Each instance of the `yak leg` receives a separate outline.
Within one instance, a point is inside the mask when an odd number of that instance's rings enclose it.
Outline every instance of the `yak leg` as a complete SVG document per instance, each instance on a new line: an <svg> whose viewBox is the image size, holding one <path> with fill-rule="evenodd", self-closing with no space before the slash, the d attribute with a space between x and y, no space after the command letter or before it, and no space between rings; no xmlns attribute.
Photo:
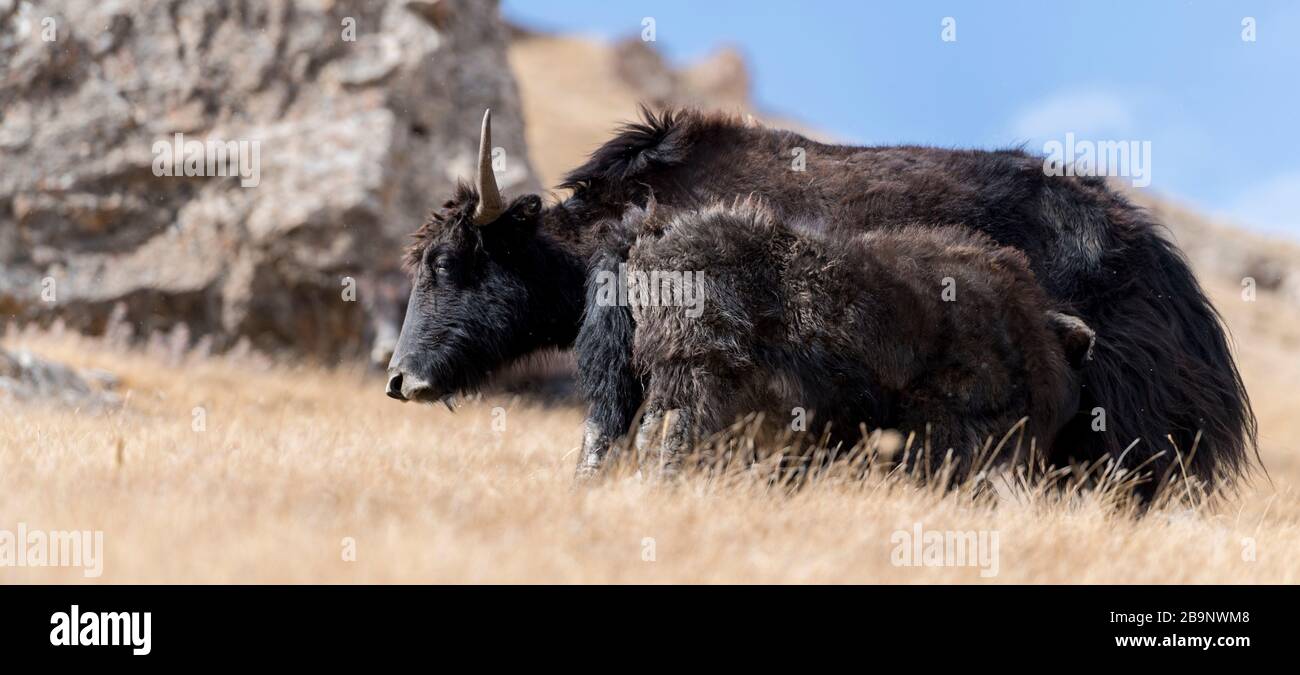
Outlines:
<svg viewBox="0 0 1300 675"><path fill-rule="evenodd" d="M682 407L658 409L646 413L636 437L636 451L641 465L650 475L671 479L680 473L682 459L690 452L692 444L693 416L691 409Z"/></svg>
<svg viewBox="0 0 1300 675"><path fill-rule="evenodd" d="M715 363L707 367L675 364L670 367L657 369L650 375L646 412L636 438L637 455L642 467L669 479L680 472L684 458L693 450L696 439L705 438L722 429L723 425L735 419L735 412L753 403L750 382L737 372L721 370Z"/></svg>
<svg viewBox="0 0 1300 675"><path fill-rule="evenodd" d="M599 404L593 404L584 423L583 446L575 474L577 478L588 478L597 474L605 463L617 458L616 445L625 440L626 433L634 421L635 413L624 416L620 414L617 409L597 409Z"/></svg>
<svg viewBox="0 0 1300 675"><path fill-rule="evenodd" d="M588 477L597 473L611 455L611 450L627 436L635 421L637 411L641 405L640 384L638 379L635 389L628 387L612 396L590 399L588 416L585 421L582 453L576 471L578 477Z"/></svg>
<svg viewBox="0 0 1300 675"><path fill-rule="evenodd" d="M579 478L594 475L606 460L611 448L630 433L644 397L645 384L634 369L632 359L633 340L636 326L629 307L610 303L600 292L600 283L608 283L609 274L617 275L619 257L609 253L593 265L588 278L586 308L575 346L581 390L589 406L588 416L585 423L582 455L579 460L576 473ZM602 277L601 272L610 273Z"/></svg>
<svg viewBox="0 0 1300 675"><path fill-rule="evenodd" d="M575 477L580 479L589 478L597 474L607 456L614 441L613 437L603 431L598 421L589 415L584 423L583 443L579 460L575 472Z"/></svg>

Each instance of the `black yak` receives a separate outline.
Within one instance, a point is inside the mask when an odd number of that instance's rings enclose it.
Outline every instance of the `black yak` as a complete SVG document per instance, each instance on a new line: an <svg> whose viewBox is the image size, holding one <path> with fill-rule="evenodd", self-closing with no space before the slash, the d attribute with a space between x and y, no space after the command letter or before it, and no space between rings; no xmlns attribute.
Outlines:
<svg viewBox="0 0 1300 675"><path fill-rule="evenodd" d="M786 421L790 412L817 437L826 425L849 443L861 425L913 433L927 445L935 469L951 450L954 470L967 470L986 440L1003 436L1027 418L1022 442L1009 455L1027 458L1031 451L1047 451L1060 429L1078 411L1078 369L1087 362L1094 338L1091 329L1046 297L1019 249L995 245L988 237L967 227L903 226L832 240L813 227L794 230L754 199L728 206L717 205L662 217L632 209L624 220L634 237L622 276L601 278L606 292L587 312L618 311L608 287L617 282L635 321L633 364L648 381L644 422L636 443L664 473L674 473L691 440L720 431L747 412L770 411Z"/></svg>
<svg viewBox="0 0 1300 675"><path fill-rule="evenodd" d="M1084 369L1079 413L1064 427L1053 445L1055 463L1113 457L1160 473L1176 464L1175 450L1183 454L1188 472L1211 483L1231 480L1247 469L1256 423L1219 318L1180 253L1148 216L1098 178L1046 175L1042 159L1017 150L987 151L911 147L858 147L818 143L793 132L751 126L730 117L689 111L668 111L624 128L565 179L570 196L546 208L535 194L504 204L491 174L486 116L477 190L465 186L418 230L405 259L414 279L406 317L390 366L388 394L397 398L435 401L477 387L493 370L542 348L576 346L584 390L592 404L581 467L597 464L608 443L628 432L643 401L643 385L631 364L631 316L605 312L592 316L578 341L585 303L584 278L617 262L596 250L598 224L656 199L661 208L690 209L752 193L764 199L783 222L816 224L828 238L847 237L901 223L965 226L1024 252L1036 277L1053 300L1072 307L1098 334L1094 357Z"/></svg>

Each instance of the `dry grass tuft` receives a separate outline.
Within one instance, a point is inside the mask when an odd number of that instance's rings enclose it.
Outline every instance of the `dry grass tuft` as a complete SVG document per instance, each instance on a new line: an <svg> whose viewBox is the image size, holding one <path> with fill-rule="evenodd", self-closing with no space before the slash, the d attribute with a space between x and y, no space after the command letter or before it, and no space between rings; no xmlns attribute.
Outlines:
<svg viewBox="0 0 1300 675"><path fill-rule="evenodd" d="M1263 480L1216 504L1190 492L1139 517L1117 487L1126 479L1098 466L1093 480L1050 491L1039 478L989 472L953 491L931 489L873 458L900 441L877 435L854 472L839 468L815 475L796 488L761 470L692 471L674 486L653 485L624 474L579 487L571 481L582 411L496 397L469 403L454 414L440 407L401 405L382 396L380 378L359 370L275 364L254 355L177 354L174 345L132 350L75 335L24 333L4 342L76 365L118 373L125 406L106 414L6 403L0 428L0 528L103 529L106 550L102 582L812 582L923 583L1007 582L1296 583L1300 553L1300 469L1289 453L1266 443L1273 485ZM996 531L999 542L997 576L985 579L974 566L914 567L891 565L892 537L919 524L927 531ZM86 582L78 569L0 567L0 582ZM730 452L744 451L749 441L742 432L728 437ZM342 560L346 537L356 540L356 562ZM204 417L205 431L193 430L197 407ZM1249 379L1256 359L1244 354Z"/></svg>

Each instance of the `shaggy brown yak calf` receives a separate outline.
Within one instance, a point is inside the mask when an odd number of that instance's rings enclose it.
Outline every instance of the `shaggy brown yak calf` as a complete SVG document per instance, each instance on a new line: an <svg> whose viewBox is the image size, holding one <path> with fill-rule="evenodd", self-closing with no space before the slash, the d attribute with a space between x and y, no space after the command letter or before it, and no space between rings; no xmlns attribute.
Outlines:
<svg viewBox="0 0 1300 675"><path fill-rule="evenodd" d="M1077 408L1080 383L1075 371L1089 358L1094 334L1082 321L1061 311L1039 286L1024 254L965 227L905 226L878 230L847 239L832 239L781 223L772 211L751 201L661 217L640 212L625 218L623 228L640 228L624 271L626 297L635 319L634 362L648 382L645 416L636 444L665 473L673 473L693 440L720 430L748 412L803 409L816 420L815 433L829 424L839 439L856 439L860 424L916 433L936 467L950 448L957 467L969 462L988 437L999 438L1028 417L1022 447L1026 456L1031 438L1043 452Z"/></svg>

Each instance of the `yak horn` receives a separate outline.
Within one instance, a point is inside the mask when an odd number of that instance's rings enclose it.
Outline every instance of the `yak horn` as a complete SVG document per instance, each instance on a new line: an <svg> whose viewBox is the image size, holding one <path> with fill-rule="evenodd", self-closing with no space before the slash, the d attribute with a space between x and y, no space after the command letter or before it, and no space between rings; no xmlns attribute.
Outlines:
<svg viewBox="0 0 1300 675"><path fill-rule="evenodd" d="M476 186L479 194L479 202L474 214L473 221L476 225L485 225L496 219L505 209L495 178L492 167L491 117L490 109L485 111L482 123L478 159L478 170Z"/></svg>

